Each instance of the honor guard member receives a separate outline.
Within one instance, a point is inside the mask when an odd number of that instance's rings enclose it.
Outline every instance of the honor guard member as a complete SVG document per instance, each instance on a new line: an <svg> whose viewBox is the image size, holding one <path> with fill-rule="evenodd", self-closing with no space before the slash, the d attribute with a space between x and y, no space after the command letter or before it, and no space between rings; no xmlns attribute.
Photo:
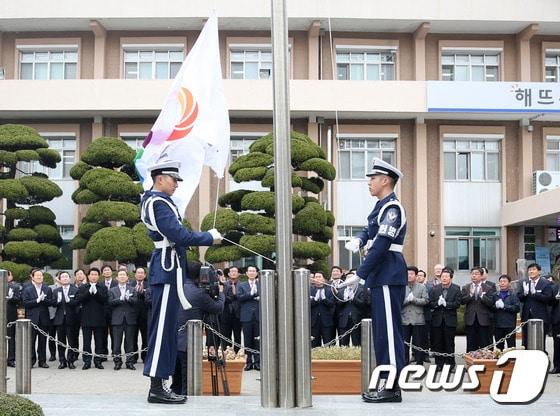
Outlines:
<svg viewBox="0 0 560 416"><path fill-rule="evenodd" d="M402 253L406 230L406 218L405 211L394 193L394 188L398 180L403 176L401 172L390 164L376 158L373 161L372 170L368 173L370 194L379 199L368 218L368 225L354 238L345 245L348 250L355 252L361 247L367 248L367 254L357 271L355 279L365 279L366 286L371 289L371 308L375 354L377 365L393 365L397 371L397 381L401 370L405 365L405 357L401 318L401 310L405 296L405 290L407 283L407 266ZM396 385L390 388L381 387L377 392L364 393L362 397L365 402L402 402L400 389Z"/></svg>
<svg viewBox="0 0 560 416"><path fill-rule="evenodd" d="M219 232L213 229L208 232L192 232L183 226L181 214L171 198L182 178L179 176L180 161L162 161L148 169L154 184L151 190L145 192L142 197L141 219L148 228L150 237L156 246L149 263L149 278L152 307L152 317L148 343L148 349L143 374L150 377L151 385L147 402L156 403L184 403L187 396L177 395L169 390L164 381L174 374L177 352L177 321L180 307L187 309L191 307L183 291L184 276L187 272L186 263L187 246L209 246L222 238Z"/></svg>

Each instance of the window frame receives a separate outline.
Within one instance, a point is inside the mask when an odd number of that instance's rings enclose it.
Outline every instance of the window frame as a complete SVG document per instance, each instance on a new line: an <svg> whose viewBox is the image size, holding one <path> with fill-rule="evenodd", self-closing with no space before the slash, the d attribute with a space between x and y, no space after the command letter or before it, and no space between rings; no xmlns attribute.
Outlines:
<svg viewBox="0 0 560 416"><path fill-rule="evenodd" d="M76 163L76 158L78 155L78 136L73 132L39 132L39 135L49 143L49 149L58 151L61 157L61 161L57 164L57 168L50 168L39 164L39 161L21 162L20 169L27 174L31 174L35 172L47 174L46 175L51 179L55 181L71 181L75 180L70 175L70 170ZM58 140L62 140L63 144L62 148L52 146L48 139ZM65 163L65 151L69 152L73 152L73 159L71 162ZM74 147L66 149L64 146L64 140L74 140ZM62 177L55 177L55 173L57 169L61 169L62 173ZM68 164L67 175L65 175L65 164Z"/></svg>
<svg viewBox="0 0 560 416"><path fill-rule="evenodd" d="M71 52L76 53L75 70L75 78L52 79L55 80L69 80L81 78L81 38L48 38L40 39L40 38L26 39L22 38L15 41L14 56L14 69L15 79L27 81L36 81L35 74L35 67L36 61L33 60L32 79L22 79L21 65L26 62L22 62L22 53L27 52L33 52L35 53L46 52L50 53L55 52ZM46 80L51 80L50 73L51 60L47 60L47 76ZM66 68L63 64L63 73L66 73ZM65 64L64 58L60 62ZM67 63L74 63L73 61Z"/></svg>
<svg viewBox="0 0 560 416"><path fill-rule="evenodd" d="M545 144L544 148L545 152L545 170L550 171L560 171L560 135L552 134L545 134ZM553 156L556 158L556 162L558 169L552 169L549 165L548 160L549 156ZM549 142L553 142L557 143L556 149L549 149Z"/></svg>
<svg viewBox="0 0 560 416"><path fill-rule="evenodd" d="M177 71L178 72L185 58L185 43L121 43L121 79L146 80L165 80L174 79L176 75L171 73L172 63L179 64ZM142 61L140 57L140 52L151 52L153 55L152 60L147 62L151 63L151 78L140 78L140 65ZM167 70L168 78L157 78L157 52L166 52L170 58L166 61L159 61L167 64ZM138 52L138 60L129 62L137 64L136 78L127 78L127 74L126 65L129 61L126 60L127 53ZM170 56L171 52L179 52L183 55L180 61L171 61Z"/></svg>
<svg viewBox="0 0 560 416"><path fill-rule="evenodd" d="M487 267L490 272L499 272L501 269L501 231L499 227L444 227L444 240L443 244L445 264L453 269L457 272L467 272L474 267ZM455 254L455 260L452 264L448 259L449 255L447 251L447 244L452 241L459 243L460 241L467 242L468 258L468 267L460 268L460 256L457 244ZM474 257L474 253L475 249L474 244L475 240L485 241L485 262L479 261L480 264L475 264ZM494 244L494 256L495 268L488 267L488 263L490 246L486 243L491 240ZM481 233L494 233L492 234L479 234ZM451 235L448 233L454 233L457 235ZM482 245L480 242L479 249Z"/></svg>
<svg viewBox="0 0 560 416"><path fill-rule="evenodd" d="M460 40L453 40L443 39L438 41L438 57L437 68L438 80L443 80L442 69L442 57L444 52L451 52L451 51L463 53L468 52L499 52L499 69L498 71L500 80L505 80L505 65L504 58L505 42L502 40L476 40L472 39Z"/></svg>
<svg viewBox="0 0 560 416"><path fill-rule="evenodd" d="M337 179L338 182L345 181L349 182L358 181L367 181L366 173L370 170L368 164L370 160L367 155L369 151L373 151L377 150L381 153L379 157L383 158L383 152L387 153L392 152L393 156L392 162L393 166L398 164L397 152L398 148L398 135L393 133L373 133L368 134L362 133L339 133L336 137L335 146L336 144L337 172L339 172ZM352 155L355 152L365 152L366 154L364 160L364 172L361 178L357 177L353 178ZM359 147L347 149L341 149L341 140L363 140L366 142L362 148ZM349 177L342 177L343 170L341 166L342 161L341 152L346 152L350 153L349 160L350 164L348 169ZM393 147L389 148L381 148L381 142L389 142L390 140L393 144ZM377 141L378 143L377 147L367 147L367 141Z"/></svg>
<svg viewBox="0 0 560 416"><path fill-rule="evenodd" d="M466 134L444 134L442 144L442 156L443 170L442 181L447 182L480 183L502 183L502 147L503 135L499 134L484 134L480 135ZM472 154L483 154L483 165L484 171L482 179L473 179L472 176L473 169L472 160ZM488 179L488 154L497 154L497 159L498 165L497 169L498 179ZM451 154L455 153L455 173L454 178L446 178L446 154ZM459 156L467 154L467 178L459 178ZM499 149L481 149L473 148L471 144L475 142L497 143ZM463 149L459 149L457 142L468 142L470 147ZM446 142L455 142L454 149L446 149Z"/></svg>
<svg viewBox="0 0 560 416"><path fill-rule="evenodd" d="M501 66L503 50L491 48L485 49L474 49L442 48L440 52L440 80L454 82L458 81L477 82L501 82L502 78L502 70ZM453 56L454 60L453 67L462 66L467 66L468 70L468 79L464 80L450 79L444 79L444 66L451 66L444 63L444 56ZM495 65L486 64L486 58L494 55L497 59L497 69L496 73L498 79L488 79L488 72L487 68L495 66ZM484 70L484 80L473 80L473 67L482 67ZM457 65L457 56L461 56L463 55L468 56L468 62L464 65ZM473 63L472 57L474 56L482 56L483 64ZM452 74L456 74L457 70L454 70Z"/></svg>
<svg viewBox="0 0 560 416"><path fill-rule="evenodd" d="M348 65L347 73L349 78L343 80L361 81L393 81L398 80L398 46L396 45L377 46L369 45L353 45L337 44L334 52L335 76L335 80L342 80L338 78L339 65ZM383 71L383 67L387 65L387 62L383 62L381 57L385 53L390 53L393 57L392 67L393 69L393 79L383 79L382 75ZM361 63L363 67L363 79L352 79L351 76L352 73L351 66ZM379 79L367 79L367 69L368 65L375 65L379 67ZM367 63L367 54L379 54L380 58L378 63ZM361 62L352 63L352 54L360 54L365 55ZM339 62L339 54L346 53L350 54L348 62Z"/></svg>
<svg viewBox="0 0 560 416"><path fill-rule="evenodd" d="M258 80L267 81L272 81L273 73L272 64L271 67L271 74L269 79L261 79L233 78L231 69L232 55L232 50L261 49L269 49L272 54L272 42L270 37L227 37L226 40L227 50L226 61L226 70L225 72L227 79L233 79L241 81L254 81ZM294 39L290 36L288 40L289 68L289 78L294 80L294 55L293 51Z"/></svg>

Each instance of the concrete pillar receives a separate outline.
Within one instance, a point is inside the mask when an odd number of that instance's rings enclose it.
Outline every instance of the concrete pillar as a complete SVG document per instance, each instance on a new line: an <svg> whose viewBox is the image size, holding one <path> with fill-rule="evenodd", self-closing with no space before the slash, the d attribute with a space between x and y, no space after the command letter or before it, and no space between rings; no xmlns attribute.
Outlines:
<svg viewBox="0 0 560 416"><path fill-rule="evenodd" d="M525 126L526 123L520 123L520 130L521 150L520 179L519 197L522 198L527 197L532 195L532 183L533 163L532 159L533 153L533 148L532 144L533 138L533 133L530 129L530 126Z"/></svg>
<svg viewBox="0 0 560 416"><path fill-rule="evenodd" d="M103 136L104 132L103 127L103 118L100 116L95 116L92 125L92 141L98 138Z"/></svg>
<svg viewBox="0 0 560 416"><path fill-rule="evenodd" d="M415 218L415 230L414 234L416 254L415 264L424 267L428 267L428 174L427 151L427 127L423 119L417 119L415 126L415 178L410 178L407 180L415 180L414 188L415 192L414 196L415 206L414 212Z"/></svg>
<svg viewBox="0 0 560 416"><path fill-rule="evenodd" d="M539 24L531 24L517 34L516 38L517 50L517 73L519 81L527 82L531 82L531 68L530 45L531 38L539 31Z"/></svg>
<svg viewBox="0 0 560 416"><path fill-rule="evenodd" d="M313 21L308 30L308 80L319 80L319 43L320 21Z"/></svg>
<svg viewBox="0 0 560 416"><path fill-rule="evenodd" d="M105 68L106 30L101 24L101 23L95 20L90 21L90 26L95 36L94 49L94 79L105 79Z"/></svg>
<svg viewBox="0 0 560 416"><path fill-rule="evenodd" d="M429 22L423 22L417 29L413 34L414 44L414 52L415 74L415 80L419 81L426 80L426 59L425 40L431 26Z"/></svg>

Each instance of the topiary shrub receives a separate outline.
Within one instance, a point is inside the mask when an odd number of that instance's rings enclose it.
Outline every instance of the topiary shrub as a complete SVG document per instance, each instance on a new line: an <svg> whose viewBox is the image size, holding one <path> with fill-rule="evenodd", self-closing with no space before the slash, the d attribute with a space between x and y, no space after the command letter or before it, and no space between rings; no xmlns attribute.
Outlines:
<svg viewBox="0 0 560 416"><path fill-rule="evenodd" d="M239 215L234 211L230 209L218 209L216 212L216 219L215 228L222 233L224 233L229 230L237 228L239 220ZM211 213L204 218L201 224L201 231L207 231L214 228L214 213Z"/></svg>
<svg viewBox="0 0 560 416"><path fill-rule="evenodd" d="M100 137L92 142L86 149L82 155L81 160L89 165L110 168L118 168L124 165L132 165L136 152L132 149L123 141L117 138L109 137Z"/></svg>
<svg viewBox="0 0 560 416"><path fill-rule="evenodd" d="M333 165L329 162L323 159L315 158L308 160L304 162L299 166L301 170L310 171L314 171L320 176L326 179L331 181L336 178L336 171Z"/></svg>
<svg viewBox="0 0 560 416"><path fill-rule="evenodd" d="M32 241L37 239L37 233L33 229L16 227L10 230L7 234L7 241L21 241L30 240Z"/></svg>
<svg viewBox="0 0 560 416"><path fill-rule="evenodd" d="M33 175L31 176L25 176L19 179L21 183L26 189L29 194L25 197L16 199L17 203L29 205L30 204L37 204L49 201L57 197L62 196L62 191L59 186L47 178L40 176Z"/></svg>
<svg viewBox="0 0 560 416"><path fill-rule="evenodd" d="M44 416L44 413L39 405L24 397L20 396L3 393L0 393L0 415L5 416Z"/></svg>
<svg viewBox="0 0 560 416"><path fill-rule="evenodd" d="M313 234L318 234L322 232L327 223L326 212L318 203L310 202L305 205L306 206L295 214L293 221L293 229L294 233L302 235L310 236Z"/></svg>
<svg viewBox="0 0 560 416"><path fill-rule="evenodd" d="M217 263L233 261L237 260L242 257L244 252L236 246L230 246L212 246L207 249L205 256L205 260L210 263Z"/></svg>
<svg viewBox="0 0 560 416"><path fill-rule="evenodd" d="M89 170L94 168L86 163L80 161L73 166L70 171L70 175L73 179L78 180L82 179L80 178Z"/></svg>
<svg viewBox="0 0 560 416"><path fill-rule="evenodd" d="M37 241L40 242L49 243L54 245L58 247L61 247L63 243L63 240L60 235L57 228L55 226L47 224L37 224L33 229L37 235Z"/></svg>
<svg viewBox="0 0 560 416"><path fill-rule="evenodd" d="M40 148L36 150L39 157L39 161L41 165L51 168L56 168L56 165L61 162L61 157L59 152L55 150L46 148Z"/></svg>
<svg viewBox="0 0 560 416"><path fill-rule="evenodd" d="M125 227L106 227L95 233L89 240L86 247L86 255L84 261L90 263L96 260L101 259L108 261L130 262L136 259L138 254L134 242L134 235L132 229Z"/></svg>
<svg viewBox="0 0 560 416"><path fill-rule="evenodd" d="M39 160L39 154L34 150L24 149L26 150L17 150L15 153L18 161L24 161L29 162L35 160Z"/></svg>
<svg viewBox="0 0 560 416"><path fill-rule="evenodd" d="M140 210L138 206L130 203L124 202L101 201L95 203L89 208L85 217L85 220L91 222L105 223L111 221L139 222Z"/></svg>
<svg viewBox="0 0 560 416"><path fill-rule="evenodd" d="M320 242L313 241L309 241L301 242L298 241L293 243L293 252L295 257L302 258L310 258L315 260L319 260L327 258L331 254L331 250L328 244Z"/></svg>
<svg viewBox="0 0 560 416"><path fill-rule="evenodd" d="M0 268L11 271L14 277L14 281L23 282L29 278L29 275L33 267L30 265L22 263L17 263L10 261L2 261L0 264Z"/></svg>

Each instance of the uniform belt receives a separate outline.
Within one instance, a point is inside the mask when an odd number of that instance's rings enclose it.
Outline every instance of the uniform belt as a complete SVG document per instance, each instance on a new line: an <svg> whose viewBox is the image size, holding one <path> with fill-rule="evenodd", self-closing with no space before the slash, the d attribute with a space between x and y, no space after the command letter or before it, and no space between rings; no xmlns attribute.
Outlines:
<svg viewBox="0 0 560 416"><path fill-rule="evenodd" d="M174 243L170 243L170 242L165 240L161 240L159 241L155 241L154 244L156 249L161 249L174 246Z"/></svg>
<svg viewBox="0 0 560 416"><path fill-rule="evenodd" d="M401 244L391 244L390 248L389 246L389 251L398 252L402 253L403 249L403 245Z"/></svg>

